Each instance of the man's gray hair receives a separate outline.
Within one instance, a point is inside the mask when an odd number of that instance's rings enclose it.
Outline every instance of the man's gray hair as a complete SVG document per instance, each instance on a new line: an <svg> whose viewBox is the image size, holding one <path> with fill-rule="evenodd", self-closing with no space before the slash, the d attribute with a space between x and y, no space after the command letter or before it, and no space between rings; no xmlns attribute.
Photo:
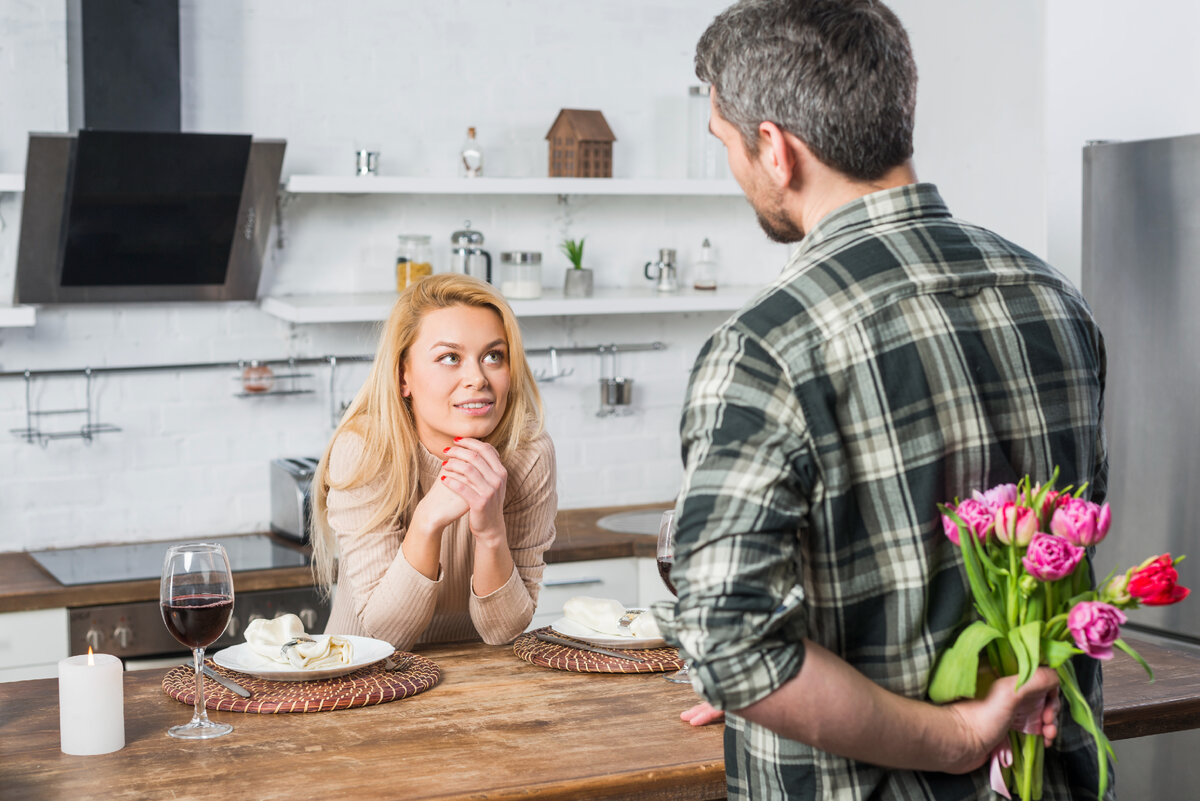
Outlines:
<svg viewBox="0 0 1200 801"><path fill-rule="evenodd" d="M799 137L822 163L856 180L874 180L911 158L917 75L907 34L895 14L878 0L742 0L718 15L699 40L695 60L697 77L714 87L718 113L738 129L750 153L758 152L758 124L766 120Z"/></svg>

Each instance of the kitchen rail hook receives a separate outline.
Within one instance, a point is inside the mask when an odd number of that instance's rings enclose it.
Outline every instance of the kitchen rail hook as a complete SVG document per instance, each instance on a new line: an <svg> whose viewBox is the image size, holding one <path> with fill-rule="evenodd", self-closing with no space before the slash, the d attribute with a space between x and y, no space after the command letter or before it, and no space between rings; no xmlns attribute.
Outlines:
<svg viewBox="0 0 1200 801"><path fill-rule="evenodd" d="M535 373L535 380L548 383L569 376L574 372L574 368L560 368L557 349L553 347L548 348L549 364L548 370L540 370Z"/></svg>

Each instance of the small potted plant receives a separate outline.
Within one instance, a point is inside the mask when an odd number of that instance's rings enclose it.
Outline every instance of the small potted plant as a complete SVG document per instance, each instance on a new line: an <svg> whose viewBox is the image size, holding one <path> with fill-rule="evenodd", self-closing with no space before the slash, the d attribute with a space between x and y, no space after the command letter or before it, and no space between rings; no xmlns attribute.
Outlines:
<svg viewBox="0 0 1200 801"><path fill-rule="evenodd" d="M560 249L566 256L573 266L565 270L564 297L590 297L593 293L593 270L582 266L585 237L578 240L566 239L560 243Z"/></svg>

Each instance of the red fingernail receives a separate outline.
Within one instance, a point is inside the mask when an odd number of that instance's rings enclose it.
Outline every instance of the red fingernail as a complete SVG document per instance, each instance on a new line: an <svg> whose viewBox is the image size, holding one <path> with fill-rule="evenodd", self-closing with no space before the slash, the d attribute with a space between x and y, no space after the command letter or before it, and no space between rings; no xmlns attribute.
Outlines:
<svg viewBox="0 0 1200 801"><path fill-rule="evenodd" d="M463 438L461 437L454 437L453 441L456 442L460 441Z"/></svg>
<svg viewBox="0 0 1200 801"><path fill-rule="evenodd" d="M450 449L450 447L446 447L443 451L443 453L447 453Z"/></svg>
<svg viewBox="0 0 1200 801"><path fill-rule="evenodd" d="M444 465L448 464L448 461L443 461L442 464L442 466L446 466Z"/></svg>
<svg viewBox="0 0 1200 801"><path fill-rule="evenodd" d="M446 479L446 475L445 477L444 475L439 478L443 481L447 480Z"/></svg>

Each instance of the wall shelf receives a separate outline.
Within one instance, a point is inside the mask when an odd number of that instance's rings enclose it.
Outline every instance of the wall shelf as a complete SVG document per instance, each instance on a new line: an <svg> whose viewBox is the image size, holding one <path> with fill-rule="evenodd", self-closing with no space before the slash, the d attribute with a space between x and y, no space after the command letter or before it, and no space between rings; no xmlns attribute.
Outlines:
<svg viewBox="0 0 1200 801"><path fill-rule="evenodd" d="M410 177L293 175L284 183L284 191L293 194L323 193L328 194L442 194L475 195L533 195L696 196L741 197L742 191L734 180L703 180L568 178L436 178Z"/></svg>
<svg viewBox="0 0 1200 801"><path fill-rule="evenodd" d="M730 286L713 291L684 290L674 294L661 294L651 289L598 289L591 298L563 298L561 291L545 291L542 298L531 300L511 300L510 305L518 317L533 317L703 312L730 312L739 309L759 287ZM288 295L264 297L260 302L263 311L287 322L308 324L316 323L378 322L386 319L396 301L397 293L385 293Z"/></svg>
<svg viewBox="0 0 1200 801"><path fill-rule="evenodd" d="M11 327L31 327L35 325L36 307L28 305L20 305L16 306L0 306L0 328Z"/></svg>
<svg viewBox="0 0 1200 801"><path fill-rule="evenodd" d="M25 177L23 173L0 173L0 192L23 192Z"/></svg>

